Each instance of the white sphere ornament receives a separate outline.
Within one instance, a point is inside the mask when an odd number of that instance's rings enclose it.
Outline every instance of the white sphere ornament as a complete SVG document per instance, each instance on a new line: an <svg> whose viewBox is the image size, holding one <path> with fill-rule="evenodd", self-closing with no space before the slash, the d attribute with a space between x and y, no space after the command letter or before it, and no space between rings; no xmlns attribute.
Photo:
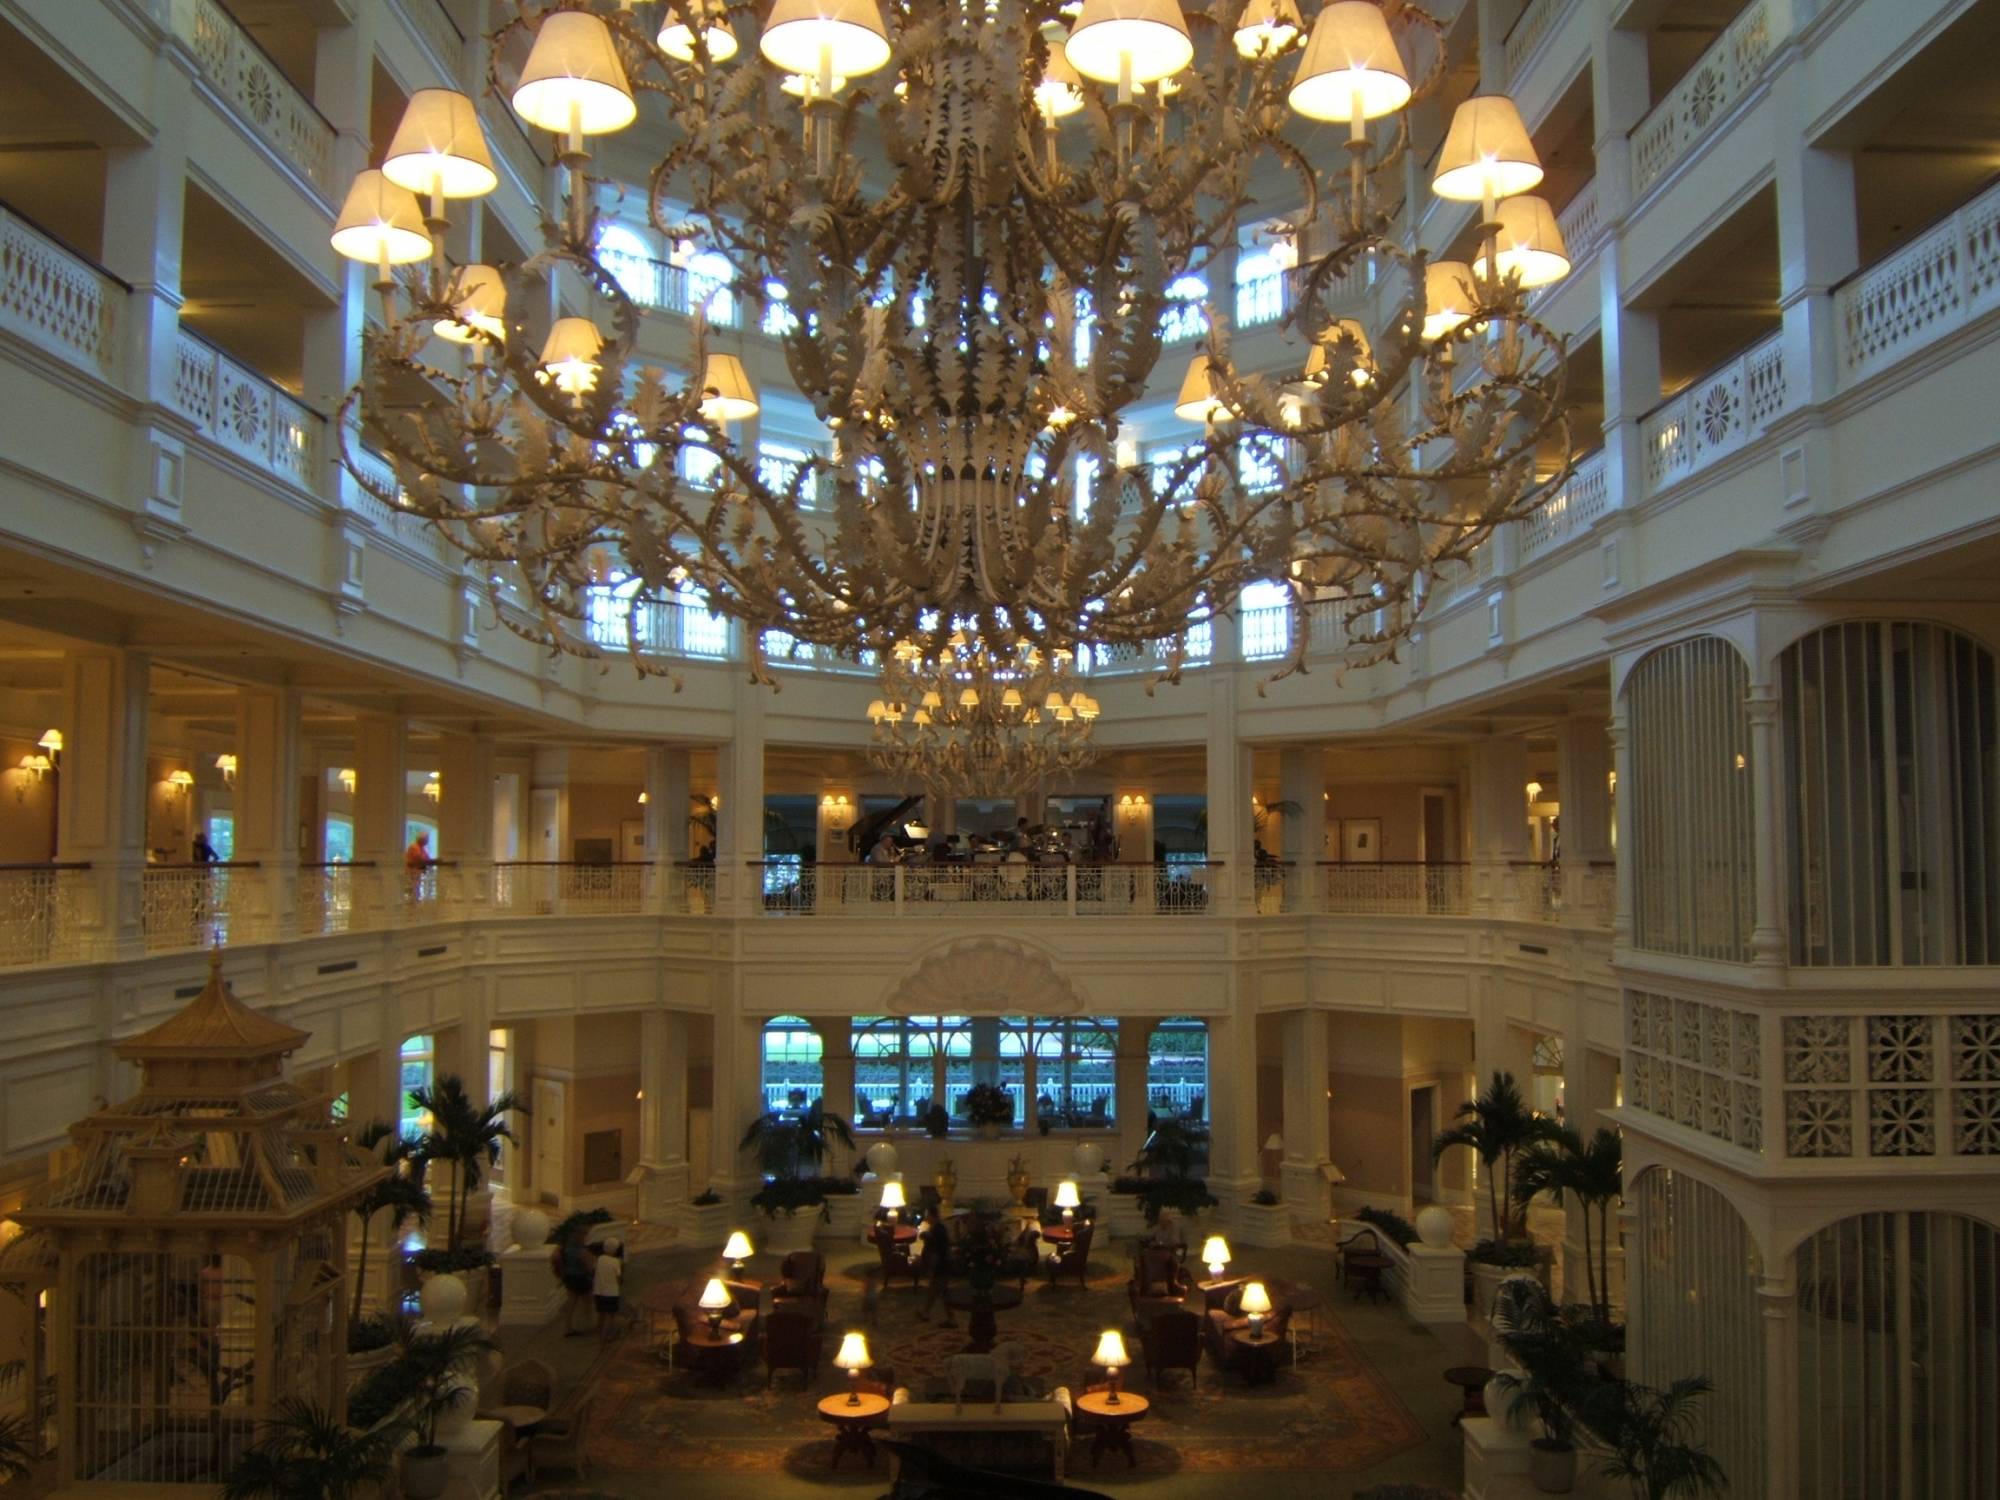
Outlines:
<svg viewBox="0 0 2000 1500"><path fill-rule="evenodd" d="M1101 1147L1094 1143L1086 1141L1075 1146L1072 1152L1072 1164L1080 1176L1088 1176L1101 1170L1104 1160L1104 1153Z"/></svg>
<svg viewBox="0 0 2000 1500"><path fill-rule="evenodd" d="M1454 1216L1449 1210L1437 1205L1429 1205L1416 1214L1414 1222L1421 1243L1428 1248L1443 1249L1450 1244L1455 1228Z"/></svg>
<svg viewBox="0 0 2000 1500"><path fill-rule="evenodd" d="M458 1276L449 1274L436 1274L423 1283L419 1296L423 1319L438 1328L448 1327L457 1322L464 1313L468 1302L468 1292L464 1283Z"/></svg>
<svg viewBox="0 0 2000 1500"><path fill-rule="evenodd" d="M545 1246L551 1226L548 1214L536 1209L516 1209L512 1222L512 1234L515 1245L523 1249L538 1249Z"/></svg>
<svg viewBox="0 0 2000 1500"><path fill-rule="evenodd" d="M886 1178L897 1170L898 1154L894 1145L886 1141L879 1141L868 1148L864 1158L868 1167L876 1176Z"/></svg>

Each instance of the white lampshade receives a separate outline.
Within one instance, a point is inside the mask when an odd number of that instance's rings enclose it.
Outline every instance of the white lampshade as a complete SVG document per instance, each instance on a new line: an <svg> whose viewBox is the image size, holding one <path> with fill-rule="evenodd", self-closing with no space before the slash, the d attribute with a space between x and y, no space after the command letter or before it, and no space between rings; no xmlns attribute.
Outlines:
<svg viewBox="0 0 2000 1500"><path fill-rule="evenodd" d="M434 327L438 335L452 342L473 344L482 334L504 341L506 290L499 271L491 265L473 264L459 268L455 274L449 296L456 317L440 320Z"/></svg>
<svg viewBox="0 0 2000 1500"><path fill-rule="evenodd" d="M1240 17L1232 39L1237 52L1245 58L1270 57L1292 44L1304 26L1295 0L1249 0Z"/></svg>
<svg viewBox="0 0 2000 1500"><path fill-rule="evenodd" d="M1184 18L1175 0L1085 0L1063 49L1069 63L1081 76L1105 83L1117 84L1126 70L1135 86L1152 83L1183 71L1193 59L1194 47Z"/></svg>
<svg viewBox="0 0 2000 1500"><path fill-rule="evenodd" d="M1530 289L1555 283L1567 275L1572 267L1554 212L1546 200L1538 196L1526 194L1505 199L1496 206L1498 227L1495 258L1500 275L1517 274L1522 288ZM1483 252L1473 264L1482 277L1490 274Z"/></svg>
<svg viewBox="0 0 2000 1500"><path fill-rule="evenodd" d="M832 1361L835 1367L852 1372L871 1367L872 1361L864 1334L857 1331L851 1331L844 1334L838 1351Z"/></svg>
<svg viewBox="0 0 2000 1500"><path fill-rule="evenodd" d="M1058 1208L1076 1209L1082 1205L1078 1185L1073 1179L1065 1179L1058 1183L1052 1203Z"/></svg>
<svg viewBox="0 0 2000 1500"><path fill-rule="evenodd" d="M548 15L538 31L512 98L513 109L530 124L562 135L573 129L586 136L622 130L636 119L637 105L607 24L598 16L581 10L561 10Z"/></svg>
<svg viewBox="0 0 2000 1500"><path fill-rule="evenodd" d="M1259 1316L1268 1315L1272 1310L1272 1304L1265 1286L1261 1281L1252 1281L1244 1287L1239 1304L1244 1314Z"/></svg>
<svg viewBox="0 0 2000 1500"><path fill-rule="evenodd" d="M724 1258L733 1261L740 1261L748 1258L755 1253L751 1242L745 1231L736 1230L731 1232L722 1252Z"/></svg>
<svg viewBox="0 0 2000 1500"><path fill-rule="evenodd" d="M1323 121L1352 122L1358 107L1361 120L1377 118L1403 108L1413 95L1407 72L1382 9L1370 0L1336 0L1318 13L1287 99L1292 109L1304 117Z"/></svg>
<svg viewBox="0 0 2000 1500"><path fill-rule="evenodd" d="M1331 332L1339 337L1352 339L1356 346L1354 367L1351 372L1352 383L1358 387L1367 384L1373 377L1367 366L1372 354L1372 348L1365 329L1356 319L1339 319ZM1304 371L1304 379L1309 383L1316 383L1326 374L1330 363L1328 342L1316 342L1310 349Z"/></svg>
<svg viewBox="0 0 2000 1500"><path fill-rule="evenodd" d="M600 367L597 357L603 346L602 337L589 318L565 317L556 320L550 330L542 350L539 363L559 389L572 396L581 397L595 388Z"/></svg>
<svg viewBox="0 0 2000 1500"><path fill-rule="evenodd" d="M1201 1253L1201 1261L1218 1274L1221 1267L1226 1266L1233 1258L1225 1238L1220 1235L1211 1235L1205 1240Z"/></svg>
<svg viewBox="0 0 2000 1500"><path fill-rule="evenodd" d="M707 1311L719 1311L728 1307L732 1299L730 1293L719 1278L709 1278L698 1300L698 1306Z"/></svg>
<svg viewBox="0 0 2000 1500"><path fill-rule="evenodd" d="M764 58L786 73L819 77L824 60L835 74L848 79L877 71L889 61L890 48L876 0L775 0L760 37L759 49Z"/></svg>
<svg viewBox="0 0 2000 1500"><path fill-rule="evenodd" d="M1284 1142L1280 1134L1274 1132L1265 1141L1263 1149L1267 1151L1282 1152L1284 1148Z"/></svg>
<svg viewBox="0 0 2000 1500"><path fill-rule="evenodd" d="M1512 100L1503 95L1478 95L1459 104L1439 156L1431 190L1440 198L1476 202L1488 197L1500 199L1533 190L1543 179L1543 170L1527 130Z"/></svg>
<svg viewBox="0 0 2000 1500"><path fill-rule="evenodd" d="M1047 70L1035 89L1035 100L1046 117L1061 118L1083 109L1085 101L1082 89L1082 80L1061 48L1051 48Z"/></svg>
<svg viewBox="0 0 2000 1500"><path fill-rule="evenodd" d="M1442 337L1466 321L1470 316L1472 304L1469 292L1470 267L1459 261L1432 261L1426 265L1425 296L1426 309L1422 332L1424 339L1432 340Z"/></svg>
<svg viewBox="0 0 2000 1500"><path fill-rule="evenodd" d="M405 264L423 260L432 254L432 240L426 229L421 208L412 192L391 182L378 168L361 170L349 190L330 237L332 248L345 258L369 264Z"/></svg>
<svg viewBox="0 0 2000 1500"><path fill-rule="evenodd" d="M382 172L390 181L421 195L435 192L446 198L473 198L495 191L499 183L473 101L465 94L446 88L422 88L412 93L383 162Z"/></svg>
<svg viewBox="0 0 2000 1500"><path fill-rule="evenodd" d="M1230 410L1214 392L1208 354L1198 353L1192 357L1179 391L1173 413L1184 421L1205 424L1222 420L1230 416Z"/></svg>
<svg viewBox="0 0 2000 1500"><path fill-rule="evenodd" d="M44 732L38 741L39 748L59 753L64 747L64 738L62 732L57 728L50 728Z"/></svg>
<svg viewBox="0 0 2000 1500"><path fill-rule="evenodd" d="M721 353L707 355L703 380L704 395L699 407L702 416L713 422L722 423L745 420L758 414L760 407L755 391L739 358L731 354Z"/></svg>
<svg viewBox="0 0 2000 1500"><path fill-rule="evenodd" d="M891 1179L883 1184L879 1206L884 1209L893 1209L900 1210L908 1206L903 1185L900 1181Z"/></svg>
<svg viewBox="0 0 2000 1500"><path fill-rule="evenodd" d="M669 11L656 39L657 46L671 57L683 62L695 61L695 35L693 30ZM702 29L709 60L715 62L725 61L735 56L739 49L737 38L724 19L717 16Z"/></svg>
<svg viewBox="0 0 2000 1500"><path fill-rule="evenodd" d="M1102 1332L1090 1363L1110 1369L1123 1368L1131 1363L1121 1332L1115 1329L1107 1329Z"/></svg>

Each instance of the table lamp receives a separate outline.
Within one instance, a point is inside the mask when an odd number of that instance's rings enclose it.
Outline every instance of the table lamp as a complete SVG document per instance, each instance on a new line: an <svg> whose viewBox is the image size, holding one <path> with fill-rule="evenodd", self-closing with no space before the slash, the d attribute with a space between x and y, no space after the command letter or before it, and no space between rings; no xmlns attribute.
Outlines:
<svg viewBox="0 0 2000 1500"><path fill-rule="evenodd" d="M1063 1222L1068 1225L1074 1221L1075 1210L1081 1206L1081 1200L1078 1185L1074 1179L1065 1179L1058 1183L1053 1201L1054 1205L1063 1210Z"/></svg>
<svg viewBox="0 0 2000 1500"><path fill-rule="evenodd" d="M698 1300L698 1306L707 1313L712 1336L720 1336L724 1310L730 1305L731 1295L719 1278L709 1278Z"/></svg>
<svg viewBox="0 0 2000 1500"><path fill-rule="evenodd" d="M893 1224L898 1217L900 1211L908 1206L903 1185L900 1181L891 1179L883 1183L879 1207Z"/></svg>
<svg viewBox="0 0 2000 1500"><path fill-rule="evenodd" d="M1263 1320L1273 1309L1266 1287L1259 1281L1252 1281L1244 1288L1240 1301L1240 1307L1248 1319L1250 1336L1253 1340L1259 1338L1263 1331Z"/></svg>
<svg viewBox="0 0 2000 1500"><path fill-rule="evenodd" d="M1109 1390L1107 1405L1119 1405L1118 1391L1120 1372L1130 1361L1121 1333L1115 1329L1103 1331L1091 1362L1106 1368Z"/></svg>
<svg viewBox="0 0 2000 1500"><path fill-rule="evenodd" d="M1208 1267L1212 1280L1219 1280L1232 1255L1224 1237L1220 1235L1209 1235L1202 1248L1201 1257Z"/></svg>
<svg viewBox="0 0 2000 1500"><path fill-rule="evenodd" d="M847 1371L850 1381L850 1393L846 1405L856 1406L860 1405L858 1385L861 1370L871 1367L872 1362L864 1335L856 1330L844 1333L841 1345L833 1360L836 1367Z"/></svg>
<svg viewBox="0 0 2000 1500"><path fill-rule="evenodd" d="M745 1231L733 1230L730 1235L723 1250L723 1257L731 1263L732 1274L740 1278L743 1272L745 1260L754 1253L752 1244Z"/></svg>

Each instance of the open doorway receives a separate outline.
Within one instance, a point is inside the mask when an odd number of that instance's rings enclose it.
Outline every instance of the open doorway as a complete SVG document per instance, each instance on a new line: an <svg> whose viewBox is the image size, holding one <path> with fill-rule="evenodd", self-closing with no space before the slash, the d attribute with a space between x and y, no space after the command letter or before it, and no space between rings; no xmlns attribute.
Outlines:
<svg viewBox="0 0 2000 1500"><path fill-rule="evenodd" d="M1447 862L1453 855L1447 837L1447 791L1427 788L1422 790L1422 812L1420 834L1419 861L1426 863Z"/></svg>
<svg viewBox="0 0 2000 1500"><path fill-rule="evenodd" d="M1435 1201L1434 1165L1431 1144L1435 1134L1436 1084L1428 1084L1410 1089L1409 1106L1410 1134L1410 1179L1413 1204Z"/></svg>

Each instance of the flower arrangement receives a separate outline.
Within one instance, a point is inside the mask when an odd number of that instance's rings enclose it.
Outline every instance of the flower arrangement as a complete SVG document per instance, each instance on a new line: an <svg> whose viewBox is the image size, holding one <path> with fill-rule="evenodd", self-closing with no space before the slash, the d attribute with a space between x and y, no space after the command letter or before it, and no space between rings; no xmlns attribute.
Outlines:
<svg viewBox="0 0 2000 1500"><path fill-rule="evenodd" d="M959 1100L959 1110L974 1126L1011 1124L1015 1117L1014 1101L1010 1091L996 1084L982 1082L973 1085Z"/></svg>

